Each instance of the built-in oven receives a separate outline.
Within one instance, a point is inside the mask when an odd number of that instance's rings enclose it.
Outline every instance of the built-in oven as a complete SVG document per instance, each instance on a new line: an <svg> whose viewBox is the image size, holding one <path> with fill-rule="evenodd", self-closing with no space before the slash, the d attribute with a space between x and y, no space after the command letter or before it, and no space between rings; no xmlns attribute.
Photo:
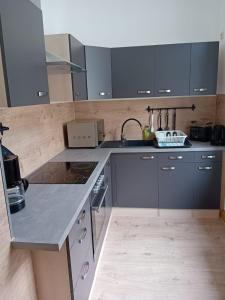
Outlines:
<svg viewBox="0 0 225 300"><path fill-rule="evenodd" d="M91 193L91 205L92 227L93 243L94 255L94 259L97 260L99 256L102 245L104 239L105 233L107 226L107 207L106 201L108 190L108 185L105 180L104 170L99 177Z"/></svg>

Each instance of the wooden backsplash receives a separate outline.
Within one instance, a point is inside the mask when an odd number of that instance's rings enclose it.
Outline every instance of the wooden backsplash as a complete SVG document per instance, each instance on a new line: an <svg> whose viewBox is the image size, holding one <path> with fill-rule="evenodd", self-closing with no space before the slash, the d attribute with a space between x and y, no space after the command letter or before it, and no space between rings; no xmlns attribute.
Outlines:
<svg viewBox="0 0 225 300"><path fill-rule="evenodd" d="M75 118L74 111L74 107L73 103L66 103L62 104L41 105L15 108L0 108L0 122L11 129L3 135L3 144L16 154L19 155L22 175L25 176L29 173L54 156L65 148L63 129L63 124Z"/></svg>
<svg viewBox="0 0 225 300"><path fill-rule="evenodd" d="M105 119L106 140L115 140L120 139L121 126L124 120L131 117L137 118L144 125L148 125L148 114L145 110L148 105L153 108L175 106L190 106L195 103L196 109L193 113L191 110L177 111L177 128L182 130L188 133L191 121L195 120L200 121L206 121L215 122L216 114L216 96L207 96L205 97L192 97L160 98L129 100L98 101L86 102L85 101L79 102L75 102L75 106L76 118L101 118ZM128 138L138 139L142 136L140 130L136 124L132 122L126 126L126 133ZM157 118L155 114L154 128L157 129ZM170 127L171 125L171 115L170 117ZM164 126L164 121L162 125Z"/></svg>

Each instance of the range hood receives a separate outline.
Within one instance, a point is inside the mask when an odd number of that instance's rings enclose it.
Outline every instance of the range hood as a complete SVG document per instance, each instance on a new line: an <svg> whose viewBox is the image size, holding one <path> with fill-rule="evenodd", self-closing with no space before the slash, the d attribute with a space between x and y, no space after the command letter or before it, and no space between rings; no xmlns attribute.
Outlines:
<svg viewBox="0 0 225 300"><path fill-rule="evenodd" d="M59 69L67 70L72 73L79 72L86 72L86 69L85 69L78 65L73 63L70 61L66 60L63 58L59 56L55 55L55 54L48 51L46 51L46 60L47 66L52 67L61 68Z"/></svg>

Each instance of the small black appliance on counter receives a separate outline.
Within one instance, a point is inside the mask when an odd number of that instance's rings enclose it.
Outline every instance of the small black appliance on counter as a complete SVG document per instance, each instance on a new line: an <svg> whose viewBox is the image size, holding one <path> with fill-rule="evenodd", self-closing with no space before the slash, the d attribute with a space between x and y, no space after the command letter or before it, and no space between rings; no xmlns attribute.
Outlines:
<svg viewBox="0 0 225 300"><path fill-rule="evenodd" d="M9 130L9 128L5 126L0 122L0 151L2 151L3 163L7 188L7 192L9 204L10 211L12 214L17 212L24 208L25 206L25 192L27 189L29 185L28 181L26 179L22 179L20 173L19 161L18 156L14 154L8 149L2 145L2 137L4 132L8 130Z"/></svg>
<svg viewBox="0 0 225 300"><path fill-rule="evenodd" d="M225 126L221 125L215 125L212 130L211 140L211 144L217 146L225 146Z"/></svg>
<svg viewBox="0 0 225 300"><path fill-rule="evenodd" d="M207 123L203 124L193 121L191 126L190 129L190 140L204 142L208 142L211 140L212 128L212 123Z"/></svg>
<svg viewBox="0 0 225 300"><path fill-rule="evenodd" d="M10 210L11 214L15 213L19 211L25 207L25 193L28 188L29 184L27 180L22 178L21 177L19 164L19 160L18 156L14 154L8 149L2 145L3 164L4 166L8 197L9 205Z"/></svg>

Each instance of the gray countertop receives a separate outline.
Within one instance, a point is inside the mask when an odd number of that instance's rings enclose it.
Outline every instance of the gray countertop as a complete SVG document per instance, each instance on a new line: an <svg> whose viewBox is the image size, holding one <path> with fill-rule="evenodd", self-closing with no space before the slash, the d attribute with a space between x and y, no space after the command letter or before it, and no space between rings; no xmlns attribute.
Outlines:
<svg viewBox="0 0 225 300"><path fill-rule="evenodd" d="M156 153L165 152L208 151L220 151L225 149L225 147L214 147L207 143L194 142L192 148L172 149L157 149L153 147L116 148L104 149L85 149L79 150L67 149L52 159L51 161L63 162L68 161L95 161L99 162L86 184L82 185L73 184L69 185L59 184L34 184L30 186L26 194L26 207L21 211L11 216L12 226L12 247L17 248L37 249L46 250L59 251L66 239L76 219L77 218L106 162L112 153L145 153L152 152Z"/></svg>

